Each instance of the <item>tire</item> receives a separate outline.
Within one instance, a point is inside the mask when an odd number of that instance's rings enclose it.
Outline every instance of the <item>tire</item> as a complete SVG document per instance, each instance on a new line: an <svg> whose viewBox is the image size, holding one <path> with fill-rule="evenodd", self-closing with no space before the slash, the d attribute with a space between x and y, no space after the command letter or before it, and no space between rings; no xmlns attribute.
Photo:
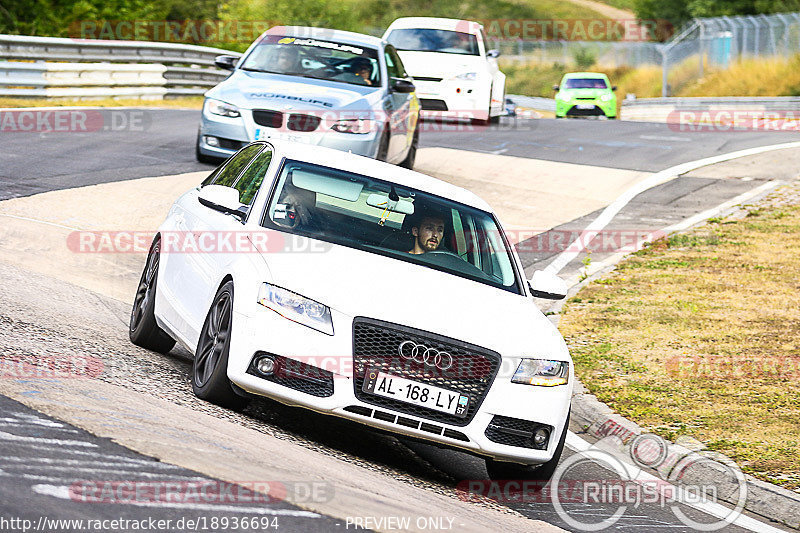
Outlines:
<svg viewBox="0 0 800 533"><path fill-rule="evenodd" d="M224 407L237 410L245 407L249 400L236 394L227 376L227 372L233 314L233 281L228 281L217 292L203 326L192 365L191 380L194 394L199 398Z"/></svg>
<svg viewBox="0 0 800 533"><path fill-rule="evenodd" d="M161 353L168 353L175 344L175 340L159 327L155 319L154 313L160 255L160 238L157 237L151 246L144 269L142 273L132 307L129 325L129 339L136 345L146 349Z"/></svg>
<svg viewBox="0 0 800 533"><path fill-rule="evenodd" d="M222 159L217 158L212 156L208 156L201 153L200 148L200 140L201 136L199 131L198 133L196 143L195 155L198 162L206 164L219 165Z"/></svg>
<svg viewBox="0 0 800 533"><path fill-rule="evenodd" d="M388 158L389 142L390 141L389 134L389 125L387 124L384 129L376 156L376 159L380 161L386 162Z"/></svg>
<svg viewBox="0 0 800 533"><path fill-rule="evenodd" d="M540 488L544 486L552 477L559 463L564 448L566 436L569 426L570 415L568 415L562 434L553 456L549 461L540 465L523 465L519 464L486 459L486 468L490 479L497 480L534 480L543 482Z"/></svg>
<svg viewBox="0 0 800 533"><path fill-rule="evenodd" d="M405 159L401 162L399 164L400 167L406 168L412 170L415 162L416 154L418 146L419 138L419 127L417 126L415 130L413 135L412 142L407 155Z"/></svg>

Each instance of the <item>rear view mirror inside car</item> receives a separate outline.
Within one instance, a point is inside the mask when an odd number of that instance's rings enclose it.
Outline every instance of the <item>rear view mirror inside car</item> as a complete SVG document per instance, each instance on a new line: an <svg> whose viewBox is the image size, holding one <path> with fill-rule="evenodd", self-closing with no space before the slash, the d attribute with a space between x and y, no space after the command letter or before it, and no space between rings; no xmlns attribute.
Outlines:
<svg viewBox="0 0 800 533"><path fill-rule="evenodd" d="M388 211L410 215L414 213L414 207L413 203L407 200L400 199L396 201L390 199L389 197L378 194L370 194L367 199L367 205L382 209L388 209Z"/></svg>

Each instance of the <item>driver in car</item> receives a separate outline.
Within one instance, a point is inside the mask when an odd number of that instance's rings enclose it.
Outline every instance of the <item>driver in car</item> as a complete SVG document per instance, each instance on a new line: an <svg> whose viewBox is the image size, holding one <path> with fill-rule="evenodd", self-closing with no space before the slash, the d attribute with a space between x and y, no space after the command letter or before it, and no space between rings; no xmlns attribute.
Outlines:
<svg viewBox="0 0 800 533"><path fill-rule="evenodd" d="M444 220L440 215L433 213L428 213L421 216L417 224L411 228L412 234L414 237L414 246L408 253L416 255L434 251L438 249L442 241L444 233Z"/></svg>
<svg viewBox="0 0 800 533"><path fill-rule="evenodd" d="M294 73L299 71L299 57L298 50L290 46L282 46L278 48L274 61L274 68L280 73Z"/></svg>

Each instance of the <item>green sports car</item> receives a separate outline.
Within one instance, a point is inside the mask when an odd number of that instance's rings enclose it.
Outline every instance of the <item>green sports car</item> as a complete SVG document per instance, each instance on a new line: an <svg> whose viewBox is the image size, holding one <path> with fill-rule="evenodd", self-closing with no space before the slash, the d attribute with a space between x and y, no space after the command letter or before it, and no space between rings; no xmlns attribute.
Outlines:
<svg viewBox="0 0 800 533"><path fill-rule="evenodd" d="M565 74L560 85L552 87L557 93L555 97L556 103L556 118L562 118L572 116L604 116L614 120L617 114L616 86L611 86L607 76L601 73L583 72Z"/></svg>

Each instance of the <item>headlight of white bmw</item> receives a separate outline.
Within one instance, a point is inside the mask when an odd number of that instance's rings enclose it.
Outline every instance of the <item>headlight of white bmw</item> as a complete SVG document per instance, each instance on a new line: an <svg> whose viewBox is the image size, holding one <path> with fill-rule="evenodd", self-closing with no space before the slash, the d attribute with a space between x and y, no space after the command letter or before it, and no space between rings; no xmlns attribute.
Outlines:
<svg viewBox="0 0 800 533"><path fill-rule="evenodd" d="M606 101L610 101L613 97L613 95L611 94L604 94L600 96L600 100L605 102Z"/></svg>
<svg viewBox="0 0 800 533"><path fill-rule="evenodd" d="M240 117L241 115L238 107L218 100L208 98L205 102L206 109L209 113L232 118Z"/></svg>
<svg viewBox="0 0 800 533"><path fill-rule="evenodd" d="M511 381L514 383L526 384L538 386L555 386L567 384L569 379L569 363L562 361L545 360L537 359L523 359L520 363Z"/></svg>
<svg viewBox="0 0 800 533"><path fill-rule="evenodd" d="M366 119L346 119L337 121L330 127L335 131L343 133L362 134L370 133L374 128L374 124L372 120Z"/></svg>
<svg viewBox="0 0 800 533"><path fill-rule="evenodd" d="M463 80L467 80L471 81L477 79L478 73L476 72L466 72L468 73L464 73L454 76L454 79Z"/></svg>
<svg viewBox="0 0 800 533"><path fill-rule="evenodd" d="M334 334L330 308L320 303L285 289L264 282L260 287L257 302L281 315L285 318L329 335Z"/></svg>

